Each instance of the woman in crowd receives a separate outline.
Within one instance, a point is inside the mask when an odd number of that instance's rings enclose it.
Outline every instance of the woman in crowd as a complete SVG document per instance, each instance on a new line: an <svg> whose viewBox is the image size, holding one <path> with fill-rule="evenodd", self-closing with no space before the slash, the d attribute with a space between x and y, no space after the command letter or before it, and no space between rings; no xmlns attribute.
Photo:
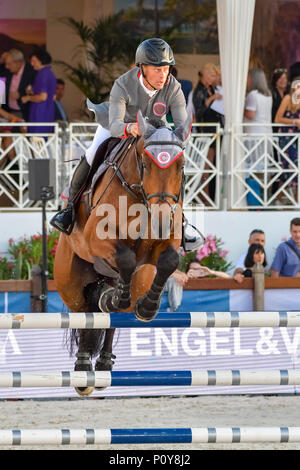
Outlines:
<svg viewBox="0 0 300 470"><path fill-rule="evenodd" d="M246 269L243 272L244 277L252 277L254 265L257 263L262 264L263 267L266 267L267 263L265 251L263 246L259 244L251 244L249 247L245 260L244 264Z"/></svg>
<svg viewBox="0 0 300 470"><path fill-rule="evenodd" d="M266 135L272 134L272 95L269 89L264 71L260 69L250 69L247 82L247 95L245 103L244 118L244 122L249 125L244 125L244 133L251 135L244 138L244 144L248 151L245 160L245 168L248 168L252 171L246 176L246 182L251 189L260 196L261 190L261 186L257 180L251 173L256 172L257 178L262 178L261 171L265 171L265 158L261 158L265 153L265 149L272 159L273 153L273 146L268 140L265 146ZM249 193L247 196L247 202L251 205L260 205L259 200Z"/></svg>
<svg viewBox="0 0 300 470"><path fill-rule="evenodd" d="M274 70L272 78L272 122L275 122L275 117L280 105L283 98L288 92L287 90L288 84L288 80L287 69L283 68L279 68Z"/></svg>
<svg viewBox="0 0 300 470"><path fill-rule="evenodd" d="M220 70L214 63L206 63L199 74L199 80L197 85L193 92L192 98L195 120L196 123L218 122L222 125L222 120L220 115L211 109L211 106L214 101L222 99L222 95L216 93L215 89L220 80ZM211 164L215 164L216 144L215 141L210 147L208 151L207 159ZM211 180L211 182L203 187L204 192L213 199L214 197L214 188ZM213 167L207 162L205 165L201 183L203 184L209 177L210 175L207 171ZM210 127L200 128L200 132L215 133L216 131L214 126Z"/></svg>
<svg viewBox="0 0 300 470"><path fill-rule="evenodd" d="M300 129L300 76L295 78L291 85L290 92L289 94L283 97L275 118L275 122L288 125L288 127L279 128L279 133L292 134L299 133ZM284 151L285 157L281 156L281 166L286 170L291 169L297 172L298 164L298 139L288 135L280 137L280 147L285 149ZM282 184L288 180L290 180L286 186L288 186L292 188L294 195L295 201L297 201L298 185L297 176L291 179L291 173L283 173L280 178ZM279 200L282 198L282 192L279 196Z"/></svg>
<svg viewBox="0 0 300 470"><path fill-rule="evenodd" d="M33 87L31 92L30 90L28 95L22 97L22 102L25 103L30 102L29 122L54 122L55 114L55 109L54 98L56 91L56 78L51 68L52 59L50 55L47 51L41 49L35 51L30 58L31 65L37 72ZM40 133L49 133L53 132L53 126L35 126L33 127L29 127L29 132Z"/></svg>
<svg viewBox="0 0 300 470"><path fill-rule="evenodd" d="M200 278L210 276L227 279L231 277L227 273L220 271L213 270L207 267L201 265L201 262L197 258L193 258L188 264L186 273L176 270L168 280L166 285L166 289L168 294L168 302L172 311L176 311L176 310L180 305L182 301L183 289L184 286L188 281L190 279Z"/></svg>

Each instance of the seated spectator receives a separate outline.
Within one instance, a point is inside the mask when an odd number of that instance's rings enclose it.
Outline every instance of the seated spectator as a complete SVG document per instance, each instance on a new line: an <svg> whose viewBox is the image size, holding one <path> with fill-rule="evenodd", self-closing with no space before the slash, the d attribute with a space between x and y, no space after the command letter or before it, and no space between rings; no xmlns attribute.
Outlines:
<svg viewBox="0 0 300 470"><path fill-rule="evenodd" d="M29 111L30 105L26 102L22 101L22 99L33 84L36 74L35 70L33 68L25 59L22 51L15 49L10 49L5 56L5 66L7 70L6 83L6 104L4 108L7 112L11 113L24 120L29 121Z"/></svg>
<svg viewBox="0 0 300 470"><path fill-rule="evenodd" d="M290 230L291 238L287 241L280 243L276 251L275 257L272 263L271 268L271 278L286 277L299 277L300 265L300 218L293 218L290 223Z"/></svg>
<svg viewBox="0 0 300 470"><path fill-rule="evenodd" d="M59 78L56 81L56 87L55 102L54 100L55 106L55 121L68 121L68 118L63 106L62 102L61 102L64 95L65 89L65 81Z"/></svg>
<svg viewBox="0 0 300 470"><path fill-rule="evenodd" d="M191 279L200 278L208 276L214 276L220 278L231 278L228 274L224 272L212 270L210 268L202 266L200 261L195 258L190 261L187 267L187 273L177 270L170 276L167 282L166 286L166 290L168 293L168 301L172 311L176 311L182 300L183 290L184 285Z"/></svg>
<svg viewBox="0 0 300 470"><path fill-rule="evenodd" d="M248 252L244 252L239 258L236 264L234 272L233 277L238 283L242 282L244 278L245 277L243 273L246 269L245 262L247 255ZM264 248L265 244L265 234L263 230L257 229L252 230L252 231L249 236L248 243L250 245L255 244L259 244L263 246ZM266 272L268 269L268 267L266 267Z"/></svg>
<svg viewBox="0 0 300 470"><path fill-rule="evenodd" d="M200 261L198 259L194 259L189 262L187 269L187 275L188 279L198 278L203 277L210 276L214 276L220 278L230 278L230 277L227 273L220 271L213 270L205 266L202 266Z"/></svg>
<svg viewBox="0 0 300 470"><path fill-rule="evenodd" d="M37 74L33 86L32 92L21 98L22 103L30 103L29 121L40 123L54 122L55 111L54 100L56 89L56 78L50 66L52 59L50 55L47 51L41 49L35 51L31 56L30 60L33 67L37 72ZM35 126L33 127L29 127L29 132L40 133L49 133L53 132L53 126Z"/></svg>
<svg viewBox="0 0 300 470"><path fill-rule="evenodd" d="M255 243L256 244L251 244L248 250L244 264L245 264L245 269L243 272L243 276L246 277L252 277L253 269L254 265L257 263L262 264L264 268L267 266L266 256L264 248L261 244Z"/></svg>

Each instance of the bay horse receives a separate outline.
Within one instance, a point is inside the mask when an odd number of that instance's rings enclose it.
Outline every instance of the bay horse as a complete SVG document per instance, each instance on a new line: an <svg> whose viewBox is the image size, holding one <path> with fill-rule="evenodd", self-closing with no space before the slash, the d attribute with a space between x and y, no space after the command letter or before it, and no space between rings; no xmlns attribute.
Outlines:
<svg viewBox="0 0 300 470"><path fill-rule="evenodd" d="M173 131L165 126L157 128L148 122L139 110L137 120L141 136L137 138L129 138L127 148L117 163L111 164L95 187L91 201L92 206L89 214L87 214L85 202L80 203L73 230L70 235L60 234L54 265L54 277L57 289L63 301L71 311L80 312L135 312L136 317L142 321L151 321L158 312L162 293L167 280L178 266L182 232L182 201L184 186L184 143L190 133L192 122L192 115L183 124ZM81 329L72 331L72 344L78 346L75 370L93 370L91 359L99 354L95 364L95 370L112 370L115 357L112 352L114 330ZM93 387L75 389L81 395L88 395L93 391Z"/></svg>

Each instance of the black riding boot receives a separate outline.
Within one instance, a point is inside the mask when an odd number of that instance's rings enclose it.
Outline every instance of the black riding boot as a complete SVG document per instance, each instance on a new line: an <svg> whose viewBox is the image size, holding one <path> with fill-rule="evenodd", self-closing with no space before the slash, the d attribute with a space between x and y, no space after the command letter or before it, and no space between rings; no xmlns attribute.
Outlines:
<svg viewBox="0 0 300 470"><path fill-rule="evenodd" d="M72 232L73 226L75 219L75 210L74 199L78 192L81 188L85 182L89 172L90 166L87 161L85 156L81 158L81 159L74 173L69 189L69 197L67 206L59 212L51 219L50 224L60 231L68 235Z"/></svg>

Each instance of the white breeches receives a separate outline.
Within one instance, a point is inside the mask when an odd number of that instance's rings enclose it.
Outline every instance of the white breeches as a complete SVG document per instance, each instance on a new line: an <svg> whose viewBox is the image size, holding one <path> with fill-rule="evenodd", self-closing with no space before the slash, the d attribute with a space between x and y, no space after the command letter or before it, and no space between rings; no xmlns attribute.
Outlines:
<svg viewBox="0 0 300 470"><path fill-rule="evenodd" d="M93 139L93 141L89 148L86 150L85 154L88 164L91 166L93 162L94 157L98 148L103 141L110 137L111 137L111 132L104 128L99 124Z"/></svg>

